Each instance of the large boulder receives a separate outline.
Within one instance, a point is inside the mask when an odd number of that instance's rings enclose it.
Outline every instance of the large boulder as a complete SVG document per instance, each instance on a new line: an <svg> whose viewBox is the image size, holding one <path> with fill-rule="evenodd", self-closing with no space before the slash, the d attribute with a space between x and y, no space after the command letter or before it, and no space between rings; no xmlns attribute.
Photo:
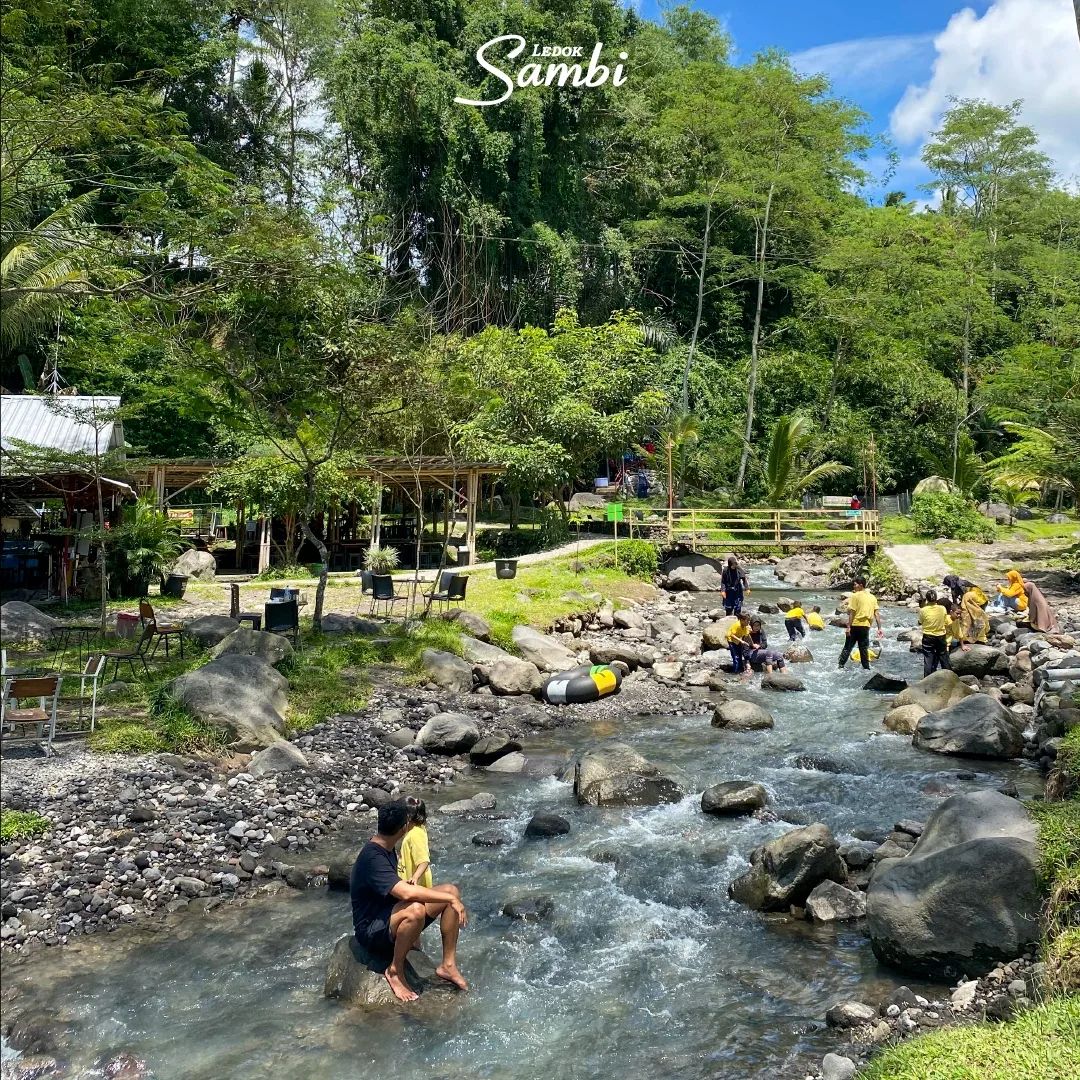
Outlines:
<svg viewBox="0 0 1080 1080"><path fill-rule="evenodd" d="M464 634L461 639L463 657L470 663L476 665L490 665L504 659L510 658L511 654L495 645Z"/></svg>
<svg viewBox="0 0 1080 1080"><path fill-rule="evenodd" d="M722 562L700 554L689 553L672 557L663 566L667 587L673 590L702 591L718 592L721 587Z"/></svg>
<svg viewBox="0 0 1080 1080"><path fill-rule="evenodd" d="M383 633L386 629L386 624L379 621L340 613L327 613L322 616L321 627L322 634L346 633L373 636Z"/></svg>
<svg viewBox="0 0 1080 1080"><path fill-rule="evenodd" d="M703 792L700 809L705 813L717 816L732 816L748 814L765 806L767 801L767 792L762 784L745 781L729 781L712 785Z"/></svg>
<svg viewBox="0 0 1080 1080"><path fill-rule="evenodd" d="M349 934L338 939L329 960L324 985L324 996L366 1010L401 1006L401 1002L397 999L383 975L388 961L369 953ZM449 983L432 976L434 967L429 959L418 950L412 950L406 960L404 979L416 993L437 993L441 996L452 991ZM426 974L421 974L417 969L418 965Z"/></svg>
<svg viewBox="0 0 1080 1080"><path fill-rule="evenodd" d="M727 634L732 625L739 620L734 616L725 616L706 625L702 631L702 644L705 649L718 649L727 648Z"/></svg>
<svg viewBox="0 0 1080 1080"><path fill-rule="evenodd" d="M282 739L253 754L246 770L255 777L306 768L308 764L306 757L298 747L290 741Z"/></svg>
<svg viewBox="0 0 1080 1080"><path fill-rule="evenodd" d="M852 920L865 916L866 910L865 894L857 889L850 889L831 880L827 880L816 886L809 895L805 904L808 917L815 922L832 922Z"/></svg>
<svg viewBox="0 0 1080 1080"><path fill-rule="evenodd" d="M197 580L214 581L216 573L216 562L213 555L207 551L203 551L192 548L182 553L170 569L169 573Z"/></svg>
<svg viewBox="0 0 1080 1080"><path fill-rule="evenodd" d="M678 782L625 744L611 742L585 751L579 756L574 765L574 794L580 804L597 806L628 805L654 805L679 801L684 795Z"/></svg>
<svg viewBox="0 0 1080 1080"><path fill-rule="evenodd" d="M497 730L473 744L469 751L470 760L474 765L489 766L501 758L514 752L520 751L521 744L502 731Z"/></svg>
<svg viewBox="0 0 1080 1080"><path fill-rule="evenodd" d="M240 626L239 622L226 616L211 614L192 619L184 624L184 635L193 639L204 647L209 648L215 646L237 630Z"/></svg>
<svg viewBox="0 0 1080 1080"><path fill-rule="evenodd" d="M466 714L447 712L436 715L426 722L417 734L415 742L430 752L451 755L469 751L480 740L480 732L474 720Z"/></svg>
<svg viewBox="0 0 1080 1080"><path fill-rule="evenodd" d="M771 729L774 725L774 719L767 710L753 702L740 699L734 699L720 703L715 707L712 720L712 726L734 731L742 731Z"/></svg>
<svg viewBox="0 0 1080 1080"><path fill-rule="evenodd" d="M954 482L950 480L937 475L931 475L919 481L913 490L913 496L929 493L944 493L955 492L957 488Z"/></svg>
<svg viewBox="0 0 1080 1080"><path fill-rule="evenodd" d="M762 689L777 691L805 691L805 684L797 677L787 671L774 671L765 673L762 677L761 684Z"/></svg>
<svg viewBox="0 0 1080 1080"><path fill-rule="evenodd" d="M1039 912L1042 899L1038 879L1037 828L1021 802L988 789L947 798L930 816L917 843L905 858L880 862L867 890L867 926L877 958L910 974L936 978L976 977L998 962L1014 959L1039 940Z"/></svg>
<svg viewBox="0 0 1080 1080"><path fill-rule="evenodd" d="M750 856L751 868L730 885L729 894L736 901L756 910L767 911L786 911L790 906L803 904L815 886L826 880L843 882L846 876L844 864L838 853L838 845L829 828L823 824L815 824L793 830L755 849Z"/></svg>
<svg viewBox="0 0 1080 1080"><path fill-rule="evenodd" d="M590 647L590 661L594 664L610 664L616 662L620 662L626 665L629 670L635 670L641 666L641 654L636 646L628 642L609 641L599 643Z"/></svg>
<svg viewBox="0 0 1080 1080"><path fill-rule="evenodd" d="M942 710L928 714L918 720L913 737L913 745L918 748L941 753L984 758L1010 758L1019 756L1023 749L1023 724L1018 718L993 697L985 694L975 694Z"/></svg>
<svg viewBox="0 0 1080 1080"><path fill-rule="evenodd" d="M529 626L517 625L512 629L512 642L523 658L535 664L540 671L552 673L564 671L577 666L577 658L559 641Z"/></svg>
<svg viewBox="0 0 1080 1080"><path fill-rule="evenodd" d="M901 692L909 686L907 680L876 672L863 685L862 689L871 691L896 694Z"/></svg>
<svg viewBox="0 0 1080 1080"><path fill-rule="evenodd" d="M283 635L260 631L256 631L246 626L241 626L219 642L213 649L211 655L215 658L228 655L256 656L274 666L292 658L295 653L291 644Z"/></svg>
<svg viewBox="0 0 1080 1080"><path fill-rule="evenodd" d="M569 510L573 511L605 509L607 501L603 495L591 492L576 492L571 497L567 505Z"/></svg>
<svg viewBox="0 0 1080 1080"><path fill-rule="evenodd" d="M464 659L446 651L431 649L424 649L421 654L421 666L424 673L430 681L440 688L452 692L467 692L473 689L473 676L472 665Z"/></svg>
<svg viewBox="0 0 1080 1080"><path fill-rule="evenodd" d="M927 712L934 712L952 705L976 692L961 681L954 671L941 669L902 690L893 701L893 707L908 705L919 705Z"/></svg>
<svg viewBox="0 0 1080 1080"><path fill-rule="evenodd" d="M908 704L892 708L883 718L883 726L888 730L898 734L913 735L919 722L926 715L926 710L918 704Z"/></svg>
<svg viewBox="0 0 1080 1080"><path fill-rule="evenodd" d="M487 621L480 615L462 608L456 608L447 614L446 618L457 623L465 633L478 640L486 642L490 640L491 629Z"/></svg>
<svg viewBox="0 0 1080 1080"><path fill-rule="evenodd" d="M687 634L687 628L684 622L676 615L666 612L655 615L649 626L651 637L668 639Z"/></svg>
<svg viewBox="0 0 1080 1080"><path fill-rule="evenodd" d="M969 651L957 650L950 654L952 670L960 677L971 675L981 678L986 675L997 674L1008 674L1009 658L1004 652L988 645L976 643L970 646Z"/></svg>
<svg viewBox="0 0 1080 1080"><path fill-rule="evenodd" d="M170 693L178 702L196 717L227 732L236 750L244 751L258 750L279 741L285 729L287 679L258 656L229 655L214 659L205 665L181 675L170 684Z"/></svg>
<svg viewBox="0 0 1080 1080"><path fill-rule="evenodd" d="M48 641L54 627L61 625L59 621L43 613L32 605L22 601L13 600L3 604L0 610L0 635L5 645L23 645L36 644Z"/></svg>
<svg viewBox="0 0 1080 1080"><path fill-rule="evenodd" d="M508 656L490 665L487 670L489 684L495 693L504 695L533 694L539 691L543 684L544 678L535 664L515 657Z"/></svg>

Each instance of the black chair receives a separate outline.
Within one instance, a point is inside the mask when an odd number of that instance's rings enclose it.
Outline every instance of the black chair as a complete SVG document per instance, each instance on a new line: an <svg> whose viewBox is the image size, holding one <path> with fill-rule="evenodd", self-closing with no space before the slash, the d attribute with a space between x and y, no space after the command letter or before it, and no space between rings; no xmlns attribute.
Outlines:
<svg viewBox="0 0 1080 1080"><path fill-rule="evenodd" d="M440 576L437 589L424 595L432 602L441 602L448 608L451 603L464 603L468 577L452 571L443 571Z"/></svg>
<svg viewBox="0 0 1080 1080"><path fill-rule="evenodd" d="M368 614L374 614L377 610L379 604L384 604L385 613L392 614L394 604L400 601L406 601L408 597L396 595L393 578L389 575L372 574L372 598Z"/></svg>
<svg viewBox="0 0 1080 1080"><path fill-rule="evenodd" d="M360 579L360 595L355 613L358 614L365 595L371 594L373 590L373 586L372 582L373 574L369 571L365 570L357 571L357 575Z"/></svg>
<svg viewBox="0 0 1080 1080"><path fill-rule="evenodd" d="M294 645L299 649L299 605L297 599L292 599L271 601L264 606L264 625L267 632L281 634L292 639Z"/></svg>
<svg viewBox="0 0 1080 1080"><path fill-rule="evenodd" d="M117 679L120 662L128 662L133 676L137 674L135 664L136 660L141 662L146 673L148 673L147 653L157 631L154 623L147 623L143 627L139 641L133 649L120 649L106 650L102 654L105 658L105 669L106 673L110 659L114 664L113 680Z"/></svg>
<svg viewBox="0 0 1080 1080"><path fill-rule="evenodd" d="M262 615L256 612L245 612L240 609L240 588L238 583L231 583L229 587L230 593L230 608L229 617L240 623L250 622L252 629L257 631L261 629Z"/></svg>

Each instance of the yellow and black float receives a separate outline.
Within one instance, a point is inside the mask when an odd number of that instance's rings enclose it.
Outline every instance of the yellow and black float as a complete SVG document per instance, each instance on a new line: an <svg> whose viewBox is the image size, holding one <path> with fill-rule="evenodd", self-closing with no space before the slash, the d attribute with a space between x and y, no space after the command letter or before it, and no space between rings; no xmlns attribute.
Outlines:
<svg viewBox="0 0 1080 1080"><path fill-rule="evenodd" d="M616 668L608 665L585 665L580 667L553 675L544 685L542 691L545 701L554 704L583 703L594 701L618 692L621 686L622 672Z"/></svg>

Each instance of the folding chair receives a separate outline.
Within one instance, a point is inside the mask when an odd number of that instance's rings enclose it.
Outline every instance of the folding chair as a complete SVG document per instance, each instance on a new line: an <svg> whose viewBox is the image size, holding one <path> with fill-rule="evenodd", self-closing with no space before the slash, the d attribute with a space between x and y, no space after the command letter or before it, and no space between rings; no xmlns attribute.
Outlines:
<svg viewBox="0 0 1080 1080"><path fill-rule="evenodd" d="M169 640L174 637L179 639L181 659L184 655L183 628L180 624L160 624L157 620L152 606L149 601L144 599L139 601L139 614L144 626L150 626L153 630L154 636L153 649L149 656L154 657L159 645L164 639L166 650L166 658L169 658Z"/></svg>
<svg viewBox="0 0 1080 1080"><path fill-rule="evenodd" d="M114 680L118 678L118 670L120 662L128 662L133 676L137 674L135 663L136 659L141 662L146 673L148 673L147 653L156 631L153 623L149 623L144 626L139 640L134 649L119 649L107 650L102 654L105 659L105 671L110 660L114 661Z"/></svg>
<svg viewBox="0 0 1080 1080"><path fill-rule="evenodd" d="M298 649L300 645L299 626L299 604L296 598L285 600L274 600L266 604L264 610L264 624L266 632L282 634L287 637L291 637L294 644Z"/></svg>
<svg viewBox="0 0 1080 1080"><path fill-rule="evenodd" d="M58 701L62 679L59 674L35 677L12 677L5 680L0 705L0 741L8 745L37 744L48 757L53 753L52 745L55 735ZM9 729L33 727L37 729L36 736L23 734L5 738ZM24 707L21 703L34 698L38 699L37 707ZM9 707L12 701L16 707Z"/></svg>
<svg viewBox="0 0 1080 1080"><path fill-rule="evenodd" d="M394 604L400 601L407 601L408 597L404 596L398 596L395 591L393 578L389 575L373 574L372 579L372 599L368 614L374 614L379 604L385 605L385 613L392 614Z"/></svg>
<svg viewBox="0 0 1080 1080"><path fill-rule="evenodd" d="M106 659L103 654L89 656L81 673L78 677L80 681L78 713L75 729L71 729L70 733L93 733L96 722L96 703L99 680L104 670ZM86 685L89 680L91 686L89 705L89 728L85 727L86 716L84 710L86 699Z"/></svg>
<svg viewBox="0 0 1080 1080"><path fill-rule="evenodd" d="M249 622L254 630L261 630L262 616L259 612L245 612L240 610L240 588L238 583L231 583L228 587L230 591L230 608L229 617L240 623Z"/></svg>

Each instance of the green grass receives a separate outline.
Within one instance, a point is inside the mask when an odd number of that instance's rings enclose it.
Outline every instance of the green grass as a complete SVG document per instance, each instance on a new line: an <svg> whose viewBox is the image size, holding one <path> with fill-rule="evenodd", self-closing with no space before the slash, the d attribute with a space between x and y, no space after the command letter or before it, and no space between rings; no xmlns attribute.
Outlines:
<svg viewBox="0 0 1080 1080"><path fill-rule="evenodd" d="M887 555L879 551L872 556L868 564L868 586L874 594L887 593L899 593L903 590L904 579L894 562Z"/></svg>
<svg viewBox="0 0 1080 1080"><path fill-rule="evenodd" d="M1050 1000L1023 1013L1007 1024L980 1024L940 1030L899 1044L882 1052L860 1076L861 1080L1073 1080L1080 1075L1080 995L1071 995Z"/></svg>
<svg viewBox="0 0 1080 1080"><path fill-rule="evenodd" d="M1043 913L1043 953L1047 966L1048 986L1054 992L1074 992L1080 990L1080 867L1080 801L1075 798L1049 802L1033 802L1028 805L1039 826L1040 875L1049 893Z"/></svg>
<svg viewBox="0 0 1080 1080"><path fill-rule="evenodd" d="M884 542L888 544L912 544L925 542L925 538L916 534L913 523L908 516L897 514L890 514L881 516L881 535Z"/></svg>
<svg viewBox="0 0 1080 1080"><path fill-rule="evenodd" d="M28 839L46 832L52 827L51 820L33 811L24 811L2 808L0 812L0 841L5 842L21 839Z"/></svg>

